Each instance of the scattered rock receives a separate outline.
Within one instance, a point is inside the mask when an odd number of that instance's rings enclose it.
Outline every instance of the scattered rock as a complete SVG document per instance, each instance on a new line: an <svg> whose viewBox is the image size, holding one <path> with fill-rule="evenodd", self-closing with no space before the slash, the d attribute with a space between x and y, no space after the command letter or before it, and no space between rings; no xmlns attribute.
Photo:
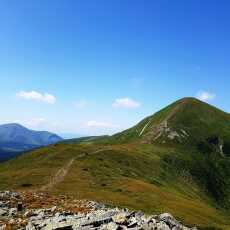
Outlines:
<svg viewBox="0 0 230 230"><path fill-rule="evenodd" d="M160 223L159 221L156 225L156 229L159 230L170 230L169 226L164 222L162 220Z"/></svg>
<svg viewBox="0 0 230 230"><path fill-rule="evenodd" d="M195 228L188 228L184 226L170 214L166 213L159 215L147 216L142 212L129 211L128 209L108 208L104 205L91 201L84 201L71 200L72 205L75 204L80 206L68 206L66 197L52 198L46 194L31 193L28 198L28 194L22 194L22 197L17 193L7 191L5 192L0 192L0 230L7 229L34 230L198 230ZM53 201L49 207L39 206L35 208L27 208L30 206L29 201L37 205L40 201L44 200L44 196L51 201ZM18 201L23 201L27 204L23 204L23 211L18 212L16 206L17 208ZM67 205L65 209L63 209L63 205ZM57 205L53 205L55 202Z"/></svg>
<svg viewBox="0 0 230 230"><path fill-rule="evenodd" d="M9 211L9 216L12 217L17 215L17 208L10 208Z"/></svg>
<svg viewBox="0 0 230 230"><path fill-rule="evenodd" d="M110 223L106 225L103 225L102 228L102 230L117 230L119 226L115 223L113 222Z"/></svg>
<svg viewBox="0 0 230 230"><path fill-rule="evenodd" d="M112 218L113 221L118 224L124 224L126 221L126 217L125 213L119 213L114 216Z"/></svg>

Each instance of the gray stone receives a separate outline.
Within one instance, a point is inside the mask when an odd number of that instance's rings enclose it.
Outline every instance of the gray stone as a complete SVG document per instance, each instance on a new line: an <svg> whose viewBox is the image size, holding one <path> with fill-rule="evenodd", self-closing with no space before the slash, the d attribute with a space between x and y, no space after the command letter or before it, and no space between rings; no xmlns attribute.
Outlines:
<svg viewBox="0 0 230 230"><path fill-rule="evenodd" d="M0 208L0 216L5 216L9 213L8 212L7 210L2 208L1 210Z"/></svg>
<svg viewBox="0 0 230 230"><path fill-rule="evenodd" d="M118 229L118 225L116 223L112 222L108 223L110 224L104 225L99 229L104 230L117 230Z"/></svg>
<svg viewBox="0 0 230 230"><path fill-rule="evenodd" d="M118 224L123 224L127 221L126 216L126 214L124 213L119 213L115 215L112 217L112 219L113 221Z"/></svg>
<svg viewBox="0 0 230 230"><path fill-rule="evenodd" d="M138 225L138 221L135 217L131 217L129 220L128 227L131 228L136 227Z"/></svg>
<svg viewBox="0 0 230 230"><path fill-rule="evenodd" d="M87 202L87 206L91 210L87 213L81 213L75 214L69 211L58 212L59 208L55 206L47 209L37 209L29 210L25 208L23 218L19 218L22 213L17 217L17 208L9 208L9 204L13 204L18 202L20 197L17 193L8 191L4 192L0 192L0 200L2 197L4 201L0 201L0 216L4 217L4 219L17 228L14 229L29 230L100 230L198 230L195 228L191 229L184 226L169 213L165 213L160 215L148 216L141 212L132 212L127 209L107 208L105 206L92 201ZM27 224L26 228L20 227L20 223Z"/></svg>
<svg viewBox="0 0 230 230"><path fill-rule="evenodd" d="M162 221L156 224L156 226L157 230L170 230L169 226L164 222Z"/></svg>
<svg viewBox="0 0 230 230"><path fill-rule="evenodd" d="M17 208L12 208L10 209L9 210L9 216L12 216L10 217L15 216L17 215Z"/></svg>
<svg viewBox="0 0 230 230"><path fill-rule="evenodd" d="M176 227L175 230L182 230L183 226L170 214L169 213L165 213L158 216L158 218L159 220L163 221L169 225L170 227L171 228Z"/></svg>
<svg viewBox="0 0 230 230"><path fill-rule="evenodd" d="M58 208L55 206L51 208L51 212L56 212L54 211Z"/></svg>
<svg viewBox="0 0 230 230"><path fill-rule="evenodd" d="M36 230L36 229L32 223L30 222L29 222L26 227L26 230Z"/></svg>
<svg viewBox="0 0 230 230"><path fill-rule="evenodd" d="M0 201L0 208L4 208L8 206L6 202Z"/></svg>

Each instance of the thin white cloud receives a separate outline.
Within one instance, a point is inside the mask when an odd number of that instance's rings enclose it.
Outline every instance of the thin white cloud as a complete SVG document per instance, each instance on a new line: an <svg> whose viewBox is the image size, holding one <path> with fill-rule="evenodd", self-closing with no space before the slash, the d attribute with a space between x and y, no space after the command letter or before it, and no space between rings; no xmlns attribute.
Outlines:
<svg viewBox="0 0 230 230"><path fill-rule="evenodd" d="M114 101L112 105L112 107L117 108L125 108L132 109L140 107L141 105L140 103L130 98L126 97L124 98L119 98Z"/></svg>
<svg viewBox="0 0 230 230"><path fill-rule="evenodd" d="M10 120L6 120L2 123L17 123L22 125L28 128L33 129L38 129L42 128L47 129L46 127L47 127L51 124L44 118L40 117L36 117L34 118L22 119Z"/></svg>
<svg viewBox="0 0 230 230"><path fill-rule="evenodd" d="M205 102L215 99L216 95L212 93L205 91L201 91L197 94L197 98L200 100L204 101Z"/></svg>
<svg viewBox="0 0 230 230"><path fill-rule="evenodd" d="M74 106L79 109L82 109L87 107L89 103L85 100L81 100L74 102Z"/></svg>
<svg viewBox="0 0 230 230"><path fill-rule="evenodd" d="M42 117L35 117L33 118L23 119L15 121L14 122L21 124L26 127L30 129L39 130L44 130L54 132L59 129L59 125L52 121L46 119Z"/></svg>
<svg viewBox="0 0 230 230"><path fill-rule="evenodd" d="M91 128L116 128L120 126L117 125L105 122L101 122L93 120L87 122L87 126Z"/></svg>
<svg viewBox="0 0 230 230"><path fill-rule="evenodd" d="M54 104L56 101L56 97L54 95L46 93L42 93L35 91L21 91L16 94L18 98L24 99L27 100L31 100L38 101L50 104Z"/></svg>
<svg viewBox="0 0 230 230"><path fill-rule="evenodd" d="M24 122L26 126L36 128L46 124L47 122L45 118L33 118Z"/></svg>

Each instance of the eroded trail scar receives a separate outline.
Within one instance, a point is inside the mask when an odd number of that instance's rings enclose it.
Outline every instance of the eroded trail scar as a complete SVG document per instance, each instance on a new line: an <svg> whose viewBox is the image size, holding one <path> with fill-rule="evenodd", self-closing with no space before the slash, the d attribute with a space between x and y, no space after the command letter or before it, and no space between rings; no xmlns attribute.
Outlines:
<svg viewBox="0 0 230 230"><path fill-rule="evenodd" d="M100 149L90 153L89 154L83 153L74 158L73 158L69 161L63 167L59 169L56 173L51 179L49 183L41 187L42 188L38 189L43 191L52 189L54 186L60 183L64 180L70 169L72 165L75 160L83 158L87 156L87 155L91 155L98 154L100 152L107 150L109 150L109 148L107 149Z"/></svg>
<svg viewBox="0 0 230 230"><path fill-rule="evenodd" d="M57 171L57 172L47 185L45 185L40 189L43 190L48 190L55 186L56 184L60 183L64 180L66 175L68 174L69 170L71 167L75 159L76 158L72 158L69 162Z"/></svg>
<svg viewBox="0 0 230 230"><path fill-rule="evenodd" d="M150 123L151 122L151 118L147 123L146 125L145 123L145 125L139 134L139 136L141 136Z"/></svg>

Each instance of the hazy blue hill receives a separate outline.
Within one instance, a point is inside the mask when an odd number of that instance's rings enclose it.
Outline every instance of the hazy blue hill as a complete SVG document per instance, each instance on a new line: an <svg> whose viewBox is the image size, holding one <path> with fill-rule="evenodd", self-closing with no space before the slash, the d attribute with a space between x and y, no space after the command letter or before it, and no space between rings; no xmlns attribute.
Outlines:
<svg viewBox="0 0 230 230"><path fill-rule="evenodd" d="M11 123L12 124L8 124L0 125L0 160L5 159L11 158L11 157L16 155L20 152L26 151L37 148L43 146L45 146L56 143L62 140L62 138L55 134L49 132L43 131L34 131L26 128L19 124Z"/></svg>
<svg viewBox="0 0 230 230"><path fill-rule="evenodd" d="M50 144L55 143L62 140L63 139L55 134L45 131L34 131L26 128L19 124L11 123L13 124L8 124L0 125L0 142L2 143L6 142L7 143L12 142L16 143L32 145L37 146L47 145Z"/></svg>
<svg viewBox="0 0 230 230"><path fill-rule="evenodd" d="M16 151L12 150L2 149L0 147L0 162L3 161L5 161L15 157L21 153L21 152Z"/></svg>

